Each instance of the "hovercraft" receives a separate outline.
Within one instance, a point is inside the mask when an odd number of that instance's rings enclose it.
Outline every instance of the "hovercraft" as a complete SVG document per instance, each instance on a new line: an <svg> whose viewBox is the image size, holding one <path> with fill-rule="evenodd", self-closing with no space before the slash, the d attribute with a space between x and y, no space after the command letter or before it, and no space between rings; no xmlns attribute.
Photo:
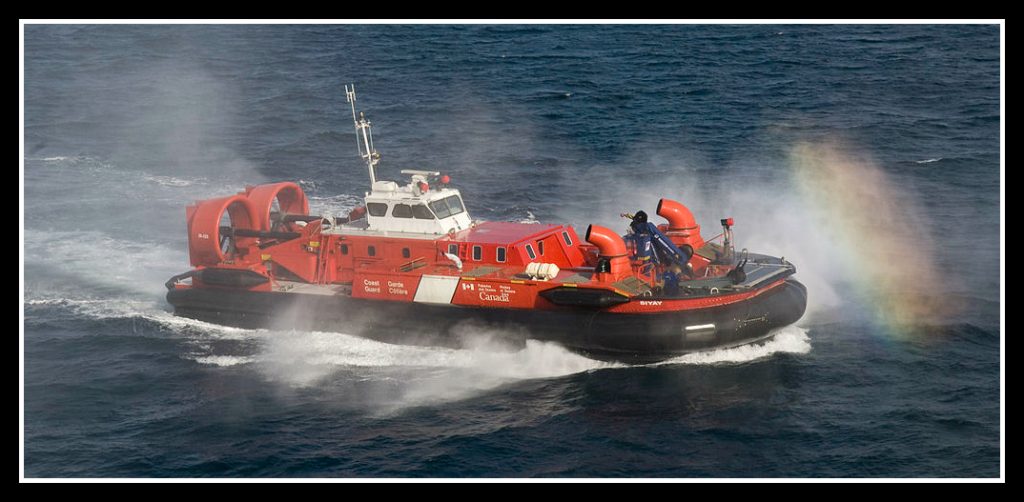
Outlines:
<svg viewBox="0 0 1024 502"><path fill-rule="evenodd" d="M706 241L690 209L675 200L661 199L654 211L667 222L655 225L644 211L622 215L630 220L625 236L592 223L581 238L571 225L474 221L449 176L433 171L403 170L407 184L375 179L380 156L373 146L370 122L355 110L355 87L347 88L361 156L366 162L371 185L364 204L341 216L309 214L309 203L299 184L288 182L251 186L236 194L202 201L186 207L190 264L194 269L169 279L167 299L176 315L227 325L339 331L393 343L460 345L460 325L495 327L514 344L530 339L554 342L589 357L634 363L654 362L691 352L746 344L769 338L773 329L794 323L805 313L807 289L792 277L796 267L784 259L734 249L731 218L721 219L722 234Z"/></svg>

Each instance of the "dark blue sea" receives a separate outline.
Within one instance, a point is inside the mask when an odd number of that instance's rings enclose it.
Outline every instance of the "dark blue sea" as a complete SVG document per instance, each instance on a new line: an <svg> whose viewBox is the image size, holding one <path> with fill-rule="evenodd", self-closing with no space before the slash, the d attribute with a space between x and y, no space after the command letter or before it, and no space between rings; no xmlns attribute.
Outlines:
<svg viewBox="0 0 1024 502"><path fill-rule="evenodd" d="M998 25L494 26L235 26L25 25L24 30L24 476L39 477L1000 477L1000 35ZM450 174L475 219L605 224L626 232L620 212L653 211L658 197L670 197L691 206L706 238L719 233L719 218L734 217L737 248L786 256L810 291L805 318L759 345L695 354L644 367L597 362L540 341L515 350L500 344L501 327L478 333L480 342L462 349L389 345L339 333L229 328L175 317L165 299L164 280L188 269L184 205L263 182L296 179L311 196L314 210L345 214L369 187L342 86L355 82L359 107L373 122L381 179L400 179L399 169L435 169Z"/></svg>

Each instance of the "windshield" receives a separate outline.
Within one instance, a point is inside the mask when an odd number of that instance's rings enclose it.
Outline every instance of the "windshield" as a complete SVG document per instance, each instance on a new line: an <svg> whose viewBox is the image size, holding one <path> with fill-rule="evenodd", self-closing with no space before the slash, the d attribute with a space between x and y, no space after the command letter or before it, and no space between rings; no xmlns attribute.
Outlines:
<svg viewBox="0 0 1024 502"><path fill-rule="evenodd" d="M441 219L464 212L464 208L458 196L455 194L444 199L437 200L429 203L430 208L440 220Z"/></svg>

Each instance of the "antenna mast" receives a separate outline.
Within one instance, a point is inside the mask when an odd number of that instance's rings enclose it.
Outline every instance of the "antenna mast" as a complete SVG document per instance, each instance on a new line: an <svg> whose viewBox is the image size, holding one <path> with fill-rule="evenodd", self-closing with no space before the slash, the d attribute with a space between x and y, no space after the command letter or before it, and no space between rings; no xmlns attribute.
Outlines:
<svg viewBox="0 0 1024 502"><path fill-rule="evenodd" d="M345 86L347 102L351 104L352 115L356 131L356 135L357 147L362 158L366 161L371 183L371 191L375 180L374 166L379 162L381 156L373 147L371 124L365 117L364 113L360 112L357 119L355 105L356 97L354 84Z"/></svg>

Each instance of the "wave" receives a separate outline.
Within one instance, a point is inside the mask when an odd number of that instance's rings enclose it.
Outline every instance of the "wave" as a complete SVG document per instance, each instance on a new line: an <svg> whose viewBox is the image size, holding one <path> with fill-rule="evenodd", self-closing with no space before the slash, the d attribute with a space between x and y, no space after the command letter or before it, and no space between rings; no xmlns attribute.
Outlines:
<svg viewBox="0 0 1024 502"><path fill-rule="evenodd" d="M24 159L44 163L34 169L26 169L26 185L38 188L52 188L53 184L76 187L74 195L87 202L111 199L139 199L151 203L155 200L162 200L182 205L192 201L218 196L239 191L247 184L258 184L265 178L253 169L248 169L241 163L228 163L225 167L246 168L245 182L238 181L239 177L232 175L216 180L207 175L167 174L166 170L155 168L157 172L131 168L103 158L77 155L59 155L55 156ZM187 200L183 199L179 190L168 193L167 189L175 189L189 186L192 192ZM52 173L59 173L60 179L48 179L44 177ZM67 202L70 197L64 194L59 200L55 199L51 202ZM39 208L47 208L46 200L41 200Z"/></svg>
<svg viewBox="0 0 1024 502"><path fill-rule="evenodd" d="M229 367L242 364L246 364L251 362L255 359L253 357L239 356L204 356L200 357L196 357L194 360L199 363L223 367Z"/></svg>
<svg viewBox="0 0 1024 502"><path fill-rule="evenodd" d="M156 328L172 332L193 344L193 351L183 357L201 364L217 366L231 366L254 363L262 366L269 377L297 386L310 385L340 369L405 368L467 370L492 382L540 378L553 378L596 369L622 367L618 364L596 361L574 353L557 344L529 339L521 350L512 350L504 343L502 330L479 329L461 333L466 348L454 348L390 344L339 332L248 329L221 325L178 316L164 310L158 302L108 298L104 299L51 297L26 299L25 305L65 308L81 316L99 320L132 318L152 323ZM235 350L238 345L217 343L231 341L254 342L256 353L217 353L225 347Z"/></svg>
<svg viewBox="0 0 1024 502"><path fill-rule="evenodd" d="M351 194L339 194L328 196L312 196L307 193L310 207L310 214L326 214L330 213L336 216L346 215L352 208L362 205L363 201L361 197Z"/></svg>
<svg viewBox="0 0 1024 502"><path fill-rule="evenodd" d="M630 365L593 360L573 352L555 343L530 340L520 350L512 350L503 342L502 330L482 329L465 334L466 347L457 349L442 347L391 344L340 332L271 330L238 328L177 316L162 309L158 302L118 299L36 298L26 300L25 304L68 308L81 315L96 319L134 318L147 321L199 343L214 341L256 341L262 348L259 354L220 354L197 352L187 357L199 363L220 366L260 363L275 367L298 365L305 369L299 374L282 371L272 373L289 383L307 385L339 368L429 368L470 369L491 377L508 380L560 377L591 370L632 367ZM751 362L781 353L806 354L811 350L808 329L796 326L779 328L766 342L688 354L657 363L652 366L685 364L696 365Z"/></svg>
<svg viewBox="0 0 1024 502"><path fill-rule="evenodd" d="M62 309L76 316L97 320L133 318L144 318L146 314L151 312L158 307L158 302L125 298L99 298L81 297L77 298L51 297L37 298L26 299L23 304L27 307L48 307ZM39 319L45 322L47 318L41 316Z"/></svg>
<svg viewBox="0 0 1024 502"><path fill-rule="evenodd" d="M333 395L344 391L344 400L371 412L388 414L418 406L432 406L475 397L512 383L526 380L556 378L578 373L621 366L589 359L571 352L557 344L528 340L522 350L510 350L504 344L492 342L491 333L480 333L478 345L460 349L389 344L342 333L289 331L251 330L234 333L258 342L254 349L238 351L238 344L203 343L201 336L193 340L193 351L182 356L204 366L222 368L243 367L260 375L269 382L293 389L313 389ZM223 338L223 333L206 331L203 335Z"/></svg>
<svg viewBox="0 0 1024 502"><path fill-rule="evenodd" d="M45 253L25 253L26 294L40 299L65 297L74 299L89 298L89 294L97 289L107 293L111 290L134 293L131 299L162 297L163 284L168 278L186 267L187 259L184 249L177 249L145 239L125 239L113 237L102 232L91 230L62 231L25 229L24 240L26 250L35 249L46 250Z"/></svg>
<svg viewBox="0 0 1024 502"><path fill-rule="evenodd" d="M100 163L99 160L92 157L84 156L52 156L50 157L26 157L25 161L47 162L54 163L58 162L63 163L78 163L87 162Z"/></svg>
<svg viewBox="0 0 1024 502"><path fill-rule="evenodd" d="M941 161L945 159L941 158L931 158L929 159L928 159L916 161L914 162L918 164L923 164Z"/></svg>
<svg viewBox="0 0 1024 502"><path fill-rule="evenodd" d="M355 392L360 395L350 401L374 413L391 413L417 406L430 406L476 397L517 382L557 378L593 371L614 371L634 366L589 359L554 343L528 340L518 348L509 347L503 329L472 328L461 334L462 348L389 344L345 333L332 332L236 328L175 316L156 302L87 298L51 298L27 298L26 305L66 308L80 315L102 320L132 318L143 332L179 340L183 344L179 357L200 366L251 372L267 382L288 389L312 389L329 394ZM777 331L775 337L766 343L685 355L655 365L710 365L747 362L767 358L779 353L808 353L810 346L806 328L788 327Z"/></svg>
<svg viewBox="0 0 1024 502"><path fill-rule="evenodd" d="M325 370L335 368L471 368L496 377L511 379L546 378L562 376L595 369L617 367L621 365L593 360L569 351L563 347L553 343L528 340L523 349L511 350L500 341L500 334L493 332L476 332L476 343L471 339L466 347L457 349L442 347L391 344L338 332L309 331L249 330L238 328L228 328L183 318L155 316L141 316L172 328L186 327L196 329L197 334L215 339L247 339L263 342L262 352L249 362L306 366L318 366ZM309 376L297 379L282 375L296 383L309 383Z"/></svg>
<svg viewBox="0 0 1024 502"><path fill-rule="evenodd" d="M206 181L206 179L204 178L184 179L170 176L146 175L144 179L163 186L182 187L189 186Z"/></svg>
<svg viewBox="0 0 1024 502"><path fill-rule="evenodd" d="M669 365L678 364L701 365L729 363L744 363L769 357L781 353L805 354L811 351L811 346L807 329L793 325L776 329L773 337L764 342L735 347L688 354L655 364L658 365Z"/></svg>
<svg viewBox="0 0 1024 502"><path fill-rule="evenodd" d="M532 211L526 210L527 216L518 220L518 223L539 224L540 222Z"/></svg>
<svg viewBox="0 0 1024 502"><path fill-rule="evenodd" d="M77 315L97 320L136 319L151 323L157 329L171 332L192 345L191 352L182 356L199 364L223 367L254 364L271 379L295 386L309 386L341 369L435 369L464 370L476 375L480 382L489 382L491 387L505 381L558 377L595 369L619 367L623 365L591 360L553 343L528 340L521 350L511 350L502 340L501 330L479 330L465 334L466 347L458 349L439 347L390 344L339 332L250 329L220 325L178 316L162 309L158 302L112 299L52 298L27 298L25 305L65 308ZM237 352L239 345L221 342L255 342L241 345L251 353L222 353L224 349Z"/></svg>

